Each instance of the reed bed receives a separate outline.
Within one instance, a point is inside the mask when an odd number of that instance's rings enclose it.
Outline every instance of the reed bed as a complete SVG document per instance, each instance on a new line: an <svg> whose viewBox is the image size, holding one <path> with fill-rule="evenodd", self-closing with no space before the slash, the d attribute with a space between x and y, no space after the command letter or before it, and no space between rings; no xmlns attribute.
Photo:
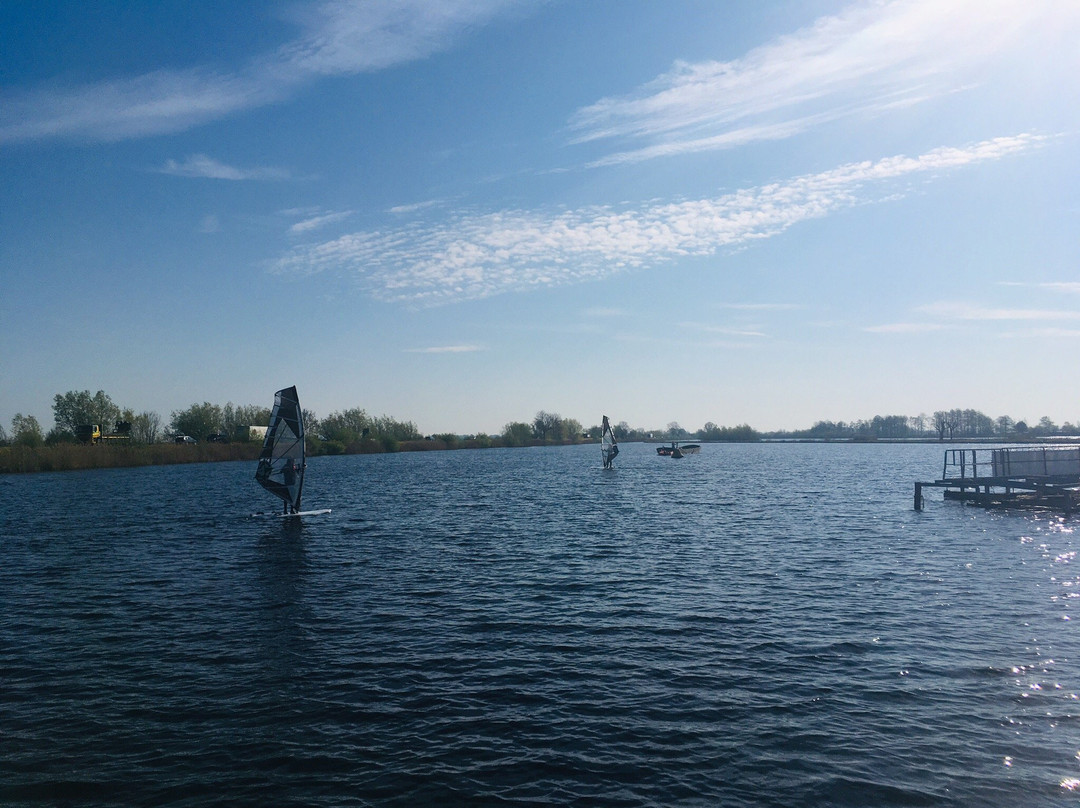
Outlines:
<svg viewBox="0 0 1080 808"><path fill-rule="evenodd" d="M35 447L18 446L0 447L0 473L24 473L129 467L243 460L256 460L262 445L255 443L203 444L189 445L158 443L160 444L122 446L101 444L93 445L69 444Z"/></svg>
<svg viewBox="0 0 1080 808"><path fill-rule="evenodd" d="M256 461L263 445L255 442L235 442L226 444L211 443L189 444L160 443L147 445L81 444L61 444L35 447L19 446L0 447L0 473L26 473L230 461ZM443 439L398 441L392 438L368 439L347 444L333 441L308 444L308 457L326 454L360 454L493 448L503 445L499 439L469 439L448 441ZM535 441L531 445L562 445L576 442L568 441L546 444Z"/></svg>

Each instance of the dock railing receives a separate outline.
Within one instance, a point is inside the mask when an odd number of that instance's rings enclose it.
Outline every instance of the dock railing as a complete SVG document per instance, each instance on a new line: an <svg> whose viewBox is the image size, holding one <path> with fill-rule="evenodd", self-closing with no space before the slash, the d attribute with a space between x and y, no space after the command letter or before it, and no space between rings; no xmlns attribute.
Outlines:
<svg viewBox="0 0 1080 808"><path fill-rule="evenodd" d="M1037 446L949 449L945 451L942 480L977 480L983 485L987 479L999 479L1043 477L1048 478L1080 478L1080 447L1074 446L1057 447Z"/></svg>
<svg viewBox="0 0 1080 808"><path fill-rule="evenodd" d="M945 449L941 478L935 481L915 483L915 510L922 510L922 487L944 487L946 498L974 501L987 506L1021 502L1019 492L1028 500L1062 501L1066 510L1070 510L1080 486L1080 446L1016 446L1014 447Z"/></svg>

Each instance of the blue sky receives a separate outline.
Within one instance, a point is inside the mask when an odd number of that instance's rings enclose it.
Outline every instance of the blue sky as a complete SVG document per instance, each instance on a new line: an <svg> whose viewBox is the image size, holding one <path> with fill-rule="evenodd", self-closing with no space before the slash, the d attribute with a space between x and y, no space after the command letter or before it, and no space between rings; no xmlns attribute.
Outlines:
<svg viewBox="0 0 1080 808"><path fill-rule="evenodd" d="M957 407L1033 420L1080 421L1076 368L1080 337L1080 48L1080 4L1070 0L897 0L893 2L543 2L536 1L284 2L274 3L17 3L0 6L0 221L1 423L21 411L50 426L54 394L103 388L119 405L168 415L195 402L269 404L274 390L296 383L305 407L320 415L351 407L414 421L424 432L496 432L543 409L592 425L604 414L640 427L750 424L765 430Z"/></svg>

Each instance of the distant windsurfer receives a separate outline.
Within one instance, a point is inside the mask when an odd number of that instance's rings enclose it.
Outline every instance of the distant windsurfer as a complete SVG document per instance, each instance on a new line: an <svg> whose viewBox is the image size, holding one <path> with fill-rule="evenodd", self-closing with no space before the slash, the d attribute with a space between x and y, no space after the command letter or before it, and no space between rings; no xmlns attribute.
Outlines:
<svg viewBox="0 0 1080 808"><path fill-rule="evenodd" d="M613 468L613 462L619 451L615 437L607 416L605 414L602 421L602 443L609 435L611 442L609 446L602 447L603 461L603 468L608 469Z"/></svg>
<svg viewBox="0 0 1080 808"><path fill-rule="evenodd" d="M618 445L613 442L606 452L604 459L604 468L609 469L613 468L613 462L619 451Z"/></svg>

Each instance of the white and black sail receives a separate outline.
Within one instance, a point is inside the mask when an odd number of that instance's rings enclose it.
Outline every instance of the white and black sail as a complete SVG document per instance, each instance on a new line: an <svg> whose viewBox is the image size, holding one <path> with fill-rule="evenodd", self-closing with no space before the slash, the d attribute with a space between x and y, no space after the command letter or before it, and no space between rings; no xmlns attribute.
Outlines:
<svg viewBox="0 0 1080 808"><path fill-rule="evenodd" d="M286 512L296 513L300 511L306 461L303 419L295 386L276 391L274 405L255 476L256 480L269 491L284 501Z"/></svg>
<svg viewBox="0 0 1080 808"><path fill-rule="evenodd" d="M613 468L613 462L619 450L612 428L608 418L605 414L602 420L602 427L601 444L603 467L606 469Z"/></svg>

